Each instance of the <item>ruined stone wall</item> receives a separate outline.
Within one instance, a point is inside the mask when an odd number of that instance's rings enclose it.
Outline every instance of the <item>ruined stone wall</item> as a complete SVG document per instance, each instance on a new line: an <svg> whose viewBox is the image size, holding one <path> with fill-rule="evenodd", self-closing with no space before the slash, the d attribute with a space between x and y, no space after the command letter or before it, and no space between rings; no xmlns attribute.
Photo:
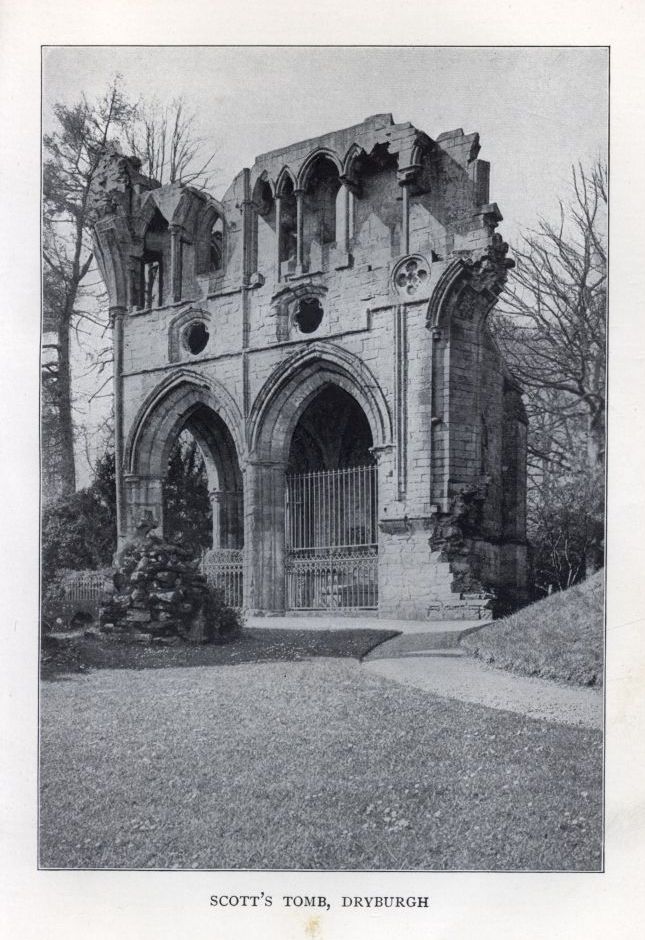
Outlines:
<svg viewBox="0 0 645 940"><path fill-rule="evenodd" d="M341 362L348 388L374 396L379 414L372 419L379 470L379 608L382 616L464 616L485 605L476 599L490 588L516 587L523 581L525 431L519 398L484 324L505 276L506 248L493 232L500 217L496 206L488 204L488 164L478 159L478 135L454 131L431 140L408 124L394 124L389 115L376 115L360 125L263 155L235 178L220 203L179 185L157 189L138 178L133 214L124 224L121 203L104 199L96 230L98 255L122 329L118 398L124 512L131 527L139 511L160 512L163 479L146 478L146 454L141 455L142 469L132 467L140 434L175 378L194 390L189 400L178 393L175 428L171 404L162 427L180 429L187 400L194 409L202 394L216 412L224 404L244 481L246 526L249 567L246 583L251 607L280 606L280 594L268 583L282 578L283 548L278 535L284 500L283 468L263 464L266 454L254 440L263 411L297 352L314 349L323 370L327 358ZM147 222L158 208L170 224L164 249L164 304L147 311L136 304L131 283ZM306 185L308 165L321 154L337 168L339 182L338 211L346 204L352 222L343 235L342 215L337 221L335 244L316 244L315 204L297 188ZM278 187L287 172L302 198L301 262L278 265ZM314 298L323 310L321 322L312 332L302 333L295 315L302 298ZM223 264L219 270L208 270L210 225L218 217L223 220ZM209 332L206 345L195 353L186 343L187 330L197 322ZM270 192L265 206L252 201L263 185Z"/></svg>

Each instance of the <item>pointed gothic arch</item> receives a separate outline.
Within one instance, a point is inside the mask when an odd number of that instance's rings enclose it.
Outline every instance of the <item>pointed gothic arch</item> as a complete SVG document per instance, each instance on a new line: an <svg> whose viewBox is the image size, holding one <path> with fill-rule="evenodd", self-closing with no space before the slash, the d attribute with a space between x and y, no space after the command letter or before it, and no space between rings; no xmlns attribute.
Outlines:
<svg viewBox="0 0 645 940"><path fill-rule="evenodd" d="M391 443L392 437L391 417L384 394L368 367L358 357L330 343L314 343L304 350L300 350L279 366L269 378L256 398L249 419L249 449L260 458L286 464L292 433L301 415L309 403L325 385L336 385L354 398L365 413L372 435L374 446L379 447Z"/></svg>

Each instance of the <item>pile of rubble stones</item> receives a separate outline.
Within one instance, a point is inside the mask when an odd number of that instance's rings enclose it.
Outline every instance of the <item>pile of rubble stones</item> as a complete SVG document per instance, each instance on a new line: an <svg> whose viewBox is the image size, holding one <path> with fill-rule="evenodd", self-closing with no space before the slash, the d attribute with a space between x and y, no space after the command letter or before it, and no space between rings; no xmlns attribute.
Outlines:
<svg viewBox="0 0 645 940"><path fill-rule="evenodd" d="M237 613L224 605L217 592L209 588L203 575L197 571L198 562L180 541L169 541L149 532L144 538L126 544L116 557L114 579L115 591L110 600L99 612L99 629L106 634L121 634L131 639L168 645L184 640L196 642L207 642L230 637L238 631L240 625Z"/></svg>

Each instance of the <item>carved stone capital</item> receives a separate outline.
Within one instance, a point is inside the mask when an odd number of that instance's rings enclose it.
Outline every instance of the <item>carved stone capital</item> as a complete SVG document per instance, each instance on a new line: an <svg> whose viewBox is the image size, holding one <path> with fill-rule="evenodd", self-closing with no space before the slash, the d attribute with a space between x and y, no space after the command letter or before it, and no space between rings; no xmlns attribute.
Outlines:
<svg viewBox="0 0 645 940"><path fill-rule="evenodd" d="M379 464L382 458L393 451L396 446L392 443L384 443L386 444L375 445L369 448L369 451Z"/></svg>
<svg viewBox="0 0 645 940"><path fill-rule="evenodd" d="M125 316L126 310L125 306L121 305L114 305L109 308L109 323L110 327L114 328L118 321L122 320Z"/></svg>

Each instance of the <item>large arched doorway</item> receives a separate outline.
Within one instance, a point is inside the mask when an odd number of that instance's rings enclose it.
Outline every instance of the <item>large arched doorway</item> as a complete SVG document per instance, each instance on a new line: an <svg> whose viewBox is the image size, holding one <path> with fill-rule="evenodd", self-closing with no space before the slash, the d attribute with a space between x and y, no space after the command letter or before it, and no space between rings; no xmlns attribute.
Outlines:
<svg viewBox="0 0 645 940"><path fill-rule="evenodd" d="M360 405L348 392L336 385L324 385L302 412L292 434L287 467L285 502L285 591L287 608L297 610L375 609L378 604L377 555L378 547L377 524L377 467L371 452L373 441L369 423Z"/></svg>

